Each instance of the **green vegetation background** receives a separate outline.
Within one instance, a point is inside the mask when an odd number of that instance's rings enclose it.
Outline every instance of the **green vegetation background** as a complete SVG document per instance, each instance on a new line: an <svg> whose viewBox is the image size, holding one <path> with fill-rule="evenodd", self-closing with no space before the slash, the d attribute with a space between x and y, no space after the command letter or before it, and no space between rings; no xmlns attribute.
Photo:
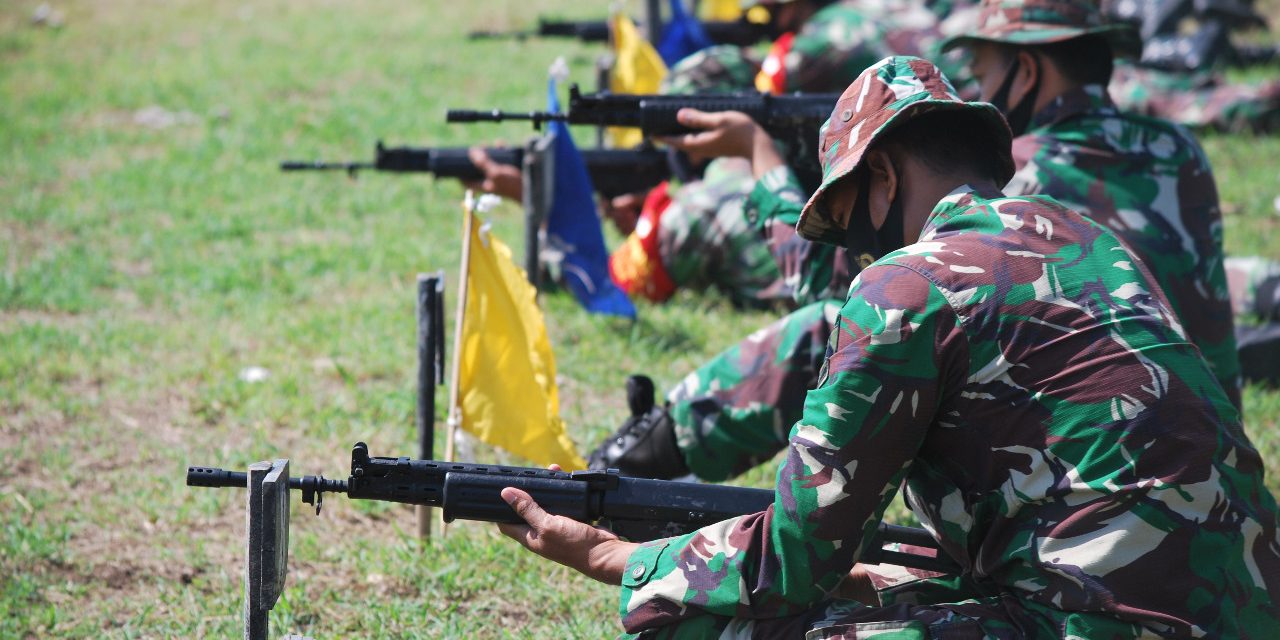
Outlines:
<svg viewBox="0 0 1280 640"><path fill-rule="evenodd" d="M240 633L242 497L232 491L187 490L182 479L188 463L241 468L253 460L290 456L295 473L342 474L352 442L366 439L375 455L413 452L414 274L442 268L457 275L461 187L416 176L281 175L279 159L368 159L374 143L454 145L501 139L519 145L530 133L523 125L464 128L443 123L445 106L537 108L544 104L546 68L557 55L567 56L575 80L591 86L598 47L563 41L468 42L467 29L526 27L542 12L585 17L605 14L607 5L536 0L495 2L279 0L251 3L129 0L60 2L61 28L33 27L34 0L0 3L0 637L231 637ZM292 630L317 637L598 637L616 634L616 592L523 553L489 526L464 524L427 546L418 543L409 509L332 499L319 519L295 503L289 589L271 617L275 636ZM587 316L564 294L543 300L558 357L565 418L584 449L613 428L626 411L620 386L627 372L648 371L664 386L773 316L736 312L715 296L683 296L663 307L642 306L638 325ZM1223 194L1229 253L1280 256L1277 165L1280 137L1206 136ZM1252 387L1245 393L1250 432L1268 460L1271 490L1280 488L1280 393ZM519 249L520 213L509 205L491 214L496 233ZM242 382L237 374L254 365L271 372L263 383ZM772 472L765 468L742 481L767 486Z"/></svg>

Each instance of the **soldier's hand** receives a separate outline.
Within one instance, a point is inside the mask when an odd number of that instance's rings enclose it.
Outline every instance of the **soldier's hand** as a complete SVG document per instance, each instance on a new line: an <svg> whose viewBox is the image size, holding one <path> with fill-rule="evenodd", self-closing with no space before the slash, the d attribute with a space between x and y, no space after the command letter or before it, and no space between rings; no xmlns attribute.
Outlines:
<svg viewBox="0 0 1280 640"><path fill-rule="evenodd" d="M526 524L498 524L502 533L517 541L526 548L546 558L569 567L606 584L619 585L629 556L638 545L621 540L611 532L576 521L570 518L549 514L538 505L527 492L508 486L501 493L502 498L524 519Z"/></svg>
<svg viewBox="0 0 1280 640"><path fill-rule="evenodd" d="M677 120L685 126L703 131L683 135L660 138L662 142L682 150L695 162L716 157L743 157L751 160L754 175L757 179L784 162L769 134L746 114L739 112L705 112L685 107L677 113Z"/></svg>
<svg viewBox="0 0 1280 640"><path fill-rule="evenodd" d="M468 150L471 162L485 175L483 179L476 181L462 181L466 188L481 192L492 193L518 202L522 200L523 186L522 175L520 169L516 167L495 162L490 158L482 147L473 147Z"/></svg>
<svg viewBox="0 0 1280 640"><path fill-rule="evenodd" d="M602 209L604 216L608 218L621 235L628 236L635 228L641 212L645 197L645 193L633 193L620 195L603 201Z"/></svg>
<svg viewBox="0 0 1280 640"><path fill-rule="evenodd" d="M687 153L694 162L717 157L751 157L755 136L765 132L745 113L731 111L721 112L705 112L690 108L683 108L676 114L680 124L700 131L677 136L664 137L660 140Z"/></svg>

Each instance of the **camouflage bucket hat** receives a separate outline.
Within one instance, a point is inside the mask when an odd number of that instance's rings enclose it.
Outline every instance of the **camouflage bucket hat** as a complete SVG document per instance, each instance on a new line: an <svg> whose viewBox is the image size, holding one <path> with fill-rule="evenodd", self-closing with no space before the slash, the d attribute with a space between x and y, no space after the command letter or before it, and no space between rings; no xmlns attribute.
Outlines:
<svg viewBox="0 0 1280 640"><path fill-rule="evenodd" d="M942 52L981 41L1018 45L1032 45L1057 43L1088 35L1100 35L1110 43L1114 57L1135 58L1141 56L1142 44L1137 29L1128 23L1110 22L1101 10L1097 0L984 0L979 7L975 31L954 36L942 42Z"/></svg>
<svg viewBox="0 0 1280 640"><path fill-rule="evenodd" d="M823 204L824 196L830 185L856 172L866 151L895 127L926 113L947 110L976 112L987 125L998 149L1003 150L1001 185L1012 178L1015 170L1011 152L1012 135L1003 115L991 104L966 102L959 98L951 84L936 66L923 59L906 56L886 58L865 70L842 94L832 114L820 131L820 162L823 168L822 183L804 206L796 230L805 239L843 246L851 211L830 212Z"/></svg>

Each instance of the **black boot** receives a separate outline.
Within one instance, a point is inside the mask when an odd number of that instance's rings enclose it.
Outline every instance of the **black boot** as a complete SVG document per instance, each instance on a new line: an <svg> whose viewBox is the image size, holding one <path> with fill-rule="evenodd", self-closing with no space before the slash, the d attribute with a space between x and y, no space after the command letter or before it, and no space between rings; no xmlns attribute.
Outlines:
<svg viewBox="0 0 1280 640"><path fill-rule="evenodd" d="M635 375L628 378L626 385L628 402L631 415L618 430L603 442L589 457L589 468L594 469L617 469L625 476L659 479L670 479L688 475L689 471L676 444L673 421L665 407L656 407L654 382L646 376Z"/></svg>

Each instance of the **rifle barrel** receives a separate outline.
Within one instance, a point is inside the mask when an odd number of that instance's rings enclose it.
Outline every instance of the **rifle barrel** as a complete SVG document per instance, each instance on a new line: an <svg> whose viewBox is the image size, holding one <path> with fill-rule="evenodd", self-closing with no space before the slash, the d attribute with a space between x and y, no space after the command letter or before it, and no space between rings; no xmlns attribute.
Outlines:
<svg viewBox="0 0 1280 640"><path fill-rule="evenodd" d="M335 162L313 161L282 161L279 168L284 171L321 170L339 170L351 172L367 169L375 169L375 164L366 162Z"/></svg>
<svg viewBox="0 0 1280 640"><path fill-rule="evenodd" d="M567 120L567 114L536 111L522 112L511 112L495 109L489 111L477 110L469 110L449 109L446 114L446 121L452 123L485 122L500 122L509 120L516 121L532 121L538 123L555 120Z"/></svg>
<svg viewBox="0 0 1280 640"><path fill-rule="evenodd" d="M187 472L186 486L221 488L247 488L247 473L226 470L219 468L189 466ZM347 489L347 481L326 479L321 476L289 477L289 489L346 493Z"/></svg>

